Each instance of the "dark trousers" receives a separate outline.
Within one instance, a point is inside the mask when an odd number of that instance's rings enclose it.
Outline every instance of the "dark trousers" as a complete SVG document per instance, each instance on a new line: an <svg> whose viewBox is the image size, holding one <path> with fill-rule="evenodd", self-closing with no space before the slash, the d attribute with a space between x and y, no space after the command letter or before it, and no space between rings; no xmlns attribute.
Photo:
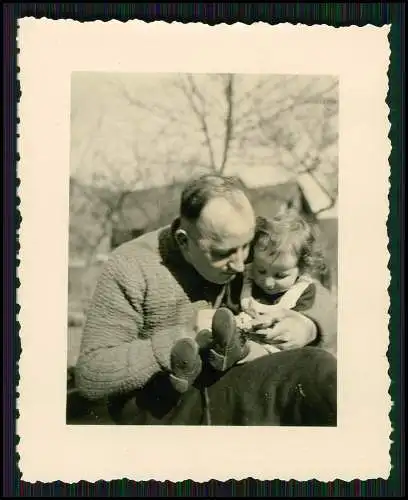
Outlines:
<svg viewBox="0 0 408 500"><path fill-rule="evenodd" d="M300 349L273 354L242 365L236 365L225 373L220 374L209 367L204 358L204 370L192 388L184 394L177 394L171 386L165 372L153 377L143 390L110 401L110 415L117 424L128 425L230 425L311 426L337 426L337 361L332 355L318 348L308 347Z"/></svg>

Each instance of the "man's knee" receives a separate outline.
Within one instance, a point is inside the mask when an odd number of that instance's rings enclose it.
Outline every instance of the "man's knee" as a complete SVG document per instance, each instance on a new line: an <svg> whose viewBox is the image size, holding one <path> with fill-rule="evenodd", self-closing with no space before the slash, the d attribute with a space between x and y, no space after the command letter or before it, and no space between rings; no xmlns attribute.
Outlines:
<svg viewBox="0 0 408 500"><path fill-rule="evenodd" d="M276 355L276 365L275 370L271 370L263 380L260 392L271 395L271 403L274 407L274 411L281 417L281 425L336 425L337 401L337 365L335 357L322 349L309 347L297 350L289 351Z"/></svg>
<svg viewBox="0 0 408 500"><path fill-rule="evenodd" d="M305 393L307 397L306 405L310 407L310 413L316 420L316 425L336 425L337 419L337 359L330 353L322 349L314 348L308 348L307 355L310 361L303 373L302 378L298 383L298 389L304 397Z"/></svg>
<svg viewBox="0 0 408 500"><path fill-rule="evenodd" d="M303 348L303 353L304 359L302 360L305 365L313 372L318 379L325 379L329 378L333 379L337 377L337 360L335 356L329 352L323 349L308 347Z"/></svg>
<svg viewBox="0 0 408 500"><path fill-rule="evenodd" d="M301 349L297 350L298 353L305 354L309 357L320 360L327 360L327 363L331 364L336 363L336 357L331 352L326 349L320 348L321 347L316 347L306 346Z"/></svg>
<svg viewBox="0 0 408 500"><path fill-rule="evenodd" d="M236 419L235 424L258 425L334 425L336 412L336 359L324 350L313 348L304 348L291 351L285 351L258 359L232 369L211 387L211 399L215 406L225 408L221 419ZM226 411L238 412L238 417L223 415Z"/></svg>

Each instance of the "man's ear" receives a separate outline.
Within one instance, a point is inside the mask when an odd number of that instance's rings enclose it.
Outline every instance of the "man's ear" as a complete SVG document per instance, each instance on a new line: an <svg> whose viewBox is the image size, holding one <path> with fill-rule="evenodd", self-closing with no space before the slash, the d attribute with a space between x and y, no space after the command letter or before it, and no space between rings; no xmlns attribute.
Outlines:
<svg viewBox="0 0 408 500"><path fill-rule="evenodd" d="M186 248L186 247L188 243L188 236L185 230L183 229L177 229L175 232L175 238L178 244L181 248Z"/></svg>

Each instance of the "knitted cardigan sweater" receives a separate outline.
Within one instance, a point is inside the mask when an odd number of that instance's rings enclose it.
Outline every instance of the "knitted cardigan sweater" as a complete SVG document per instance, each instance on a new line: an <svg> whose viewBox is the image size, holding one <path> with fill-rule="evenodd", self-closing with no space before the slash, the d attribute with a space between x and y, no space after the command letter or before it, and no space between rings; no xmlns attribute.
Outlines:
<svg viewBox="0 0 408 500"><path fill-rule="evenodd" d="M88 311L83 333L80 353L76 368L76 383L83 395L89 399L98 399L142 388L155 373L169 369L170 350L175 341L182 336L195 337L194 322L198 309L213 307L222 290L222 285L211 284L203 279L190 264L185 261L173 237L176 220L173 225L147 234L126 243L114 250L101 273ZM305 313L317 326L318 336L314 345L334 351L337 331L336 312L327 291L322 287L317 290L314 306ZM234 280L239 289L239 279ZM236 295L239 304L239 290ZM232 298L228 294L230 305Z"/></svg>

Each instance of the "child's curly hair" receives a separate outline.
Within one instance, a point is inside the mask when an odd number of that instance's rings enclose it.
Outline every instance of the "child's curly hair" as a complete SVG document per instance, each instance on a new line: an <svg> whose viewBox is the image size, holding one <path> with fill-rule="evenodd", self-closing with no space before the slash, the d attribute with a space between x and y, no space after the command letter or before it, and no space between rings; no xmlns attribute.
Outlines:
<svg viewBox="0 0 408 500"><path fill-rule="evenodd" d="M271 255L277 255L284 251L292 250L298 257L298 263L301 274L306 274L318 280L325 286L329 286L330 278L330 272L322 246L319 240L319 233L317 227L309 223L295 210L287 210L270 219L262 217L257 217L257 223L255 237L253 243L253 252L258 248L264 249L271 248Z"/></svg>

